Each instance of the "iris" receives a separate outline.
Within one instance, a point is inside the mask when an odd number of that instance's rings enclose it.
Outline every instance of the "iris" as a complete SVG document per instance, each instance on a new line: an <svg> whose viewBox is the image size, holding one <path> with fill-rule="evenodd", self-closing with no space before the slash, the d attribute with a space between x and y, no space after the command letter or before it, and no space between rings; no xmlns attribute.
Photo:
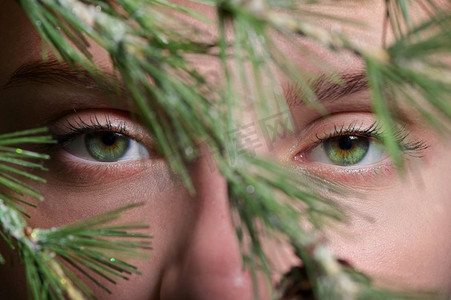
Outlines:
<svg viewBox="0 0 451 300"><path fill-rule="evenodd" d="M129 148L130 144L130 138L118 133L104 131L106 132L98 132L90 133L85 135L85 140L86 148L88 152L95 160L105 162L113 162L117 161L123 157L127 152Z"/></svg>
<svg viewBox="0 0 451 300"><path fill-rule="evenodd" d="M339 136L328 139L324 142L324 149L326 154L330 160L334 163L338 165L345 166L353 165L358 163L363 160L367 153L369 148L370 142L368 138L364 137L348 135L349 136Z"/></svg>

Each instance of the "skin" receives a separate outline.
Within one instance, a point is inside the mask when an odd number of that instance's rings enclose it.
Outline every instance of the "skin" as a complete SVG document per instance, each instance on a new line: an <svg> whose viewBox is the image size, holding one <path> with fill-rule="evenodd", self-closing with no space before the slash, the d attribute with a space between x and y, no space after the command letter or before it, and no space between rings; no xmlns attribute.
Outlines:
<svg viewBox="0 0 451 300"><path fill-rule="evenodd" d="M75 157L59 146L47 150L53 157L46 165L51 171L41 175L47 179L47 184L38 186L45 199L36 210L31 211L30 226L45 228L62 225L131 203L145 201L146 205L127 214L124 221L142 220L150 225L149 233L154 235L150 259L133 261L142 272L142 276L132 276L130 281L108 286L114 293L110 296L93 287L100 299L252 299L252 283L249 273L243 270L238 244L231 221L225 181L218 172L213 171L207 154L190 166L190 174L197 192L194 197L178 185L172 182L165 162L159 158L100 165ZM256 150L347 186L364 196L339 200L340 204L350 207L348 224L337 224L328 234L328 243L337 256L348 261L355 267L372 275L379 284L396 288L437 289L446 294L451 292L451 240L447 238L451 235L451 189L449 185L450 147L445 138L436 135L419 116L403 106L403 112L410 116L405 125L409 141L419 141L428 146L419 153L421 157L405 154L407 173L403 179L398 176L388 157L361 167L340 167L311 160L307 154L315 137L333 133L334 126L348 126L353 122L367 128L375 121L367 91L361 91L324 104L331 115L322 119L316 111L301 105L294 106L291 112L296 121L297 132L276 142L270 150L263 141ZM151 149L151 143L143 128L130 117L130 111L125 104L114 106L102 92L68 83L43 84L29 81L15 87L0 90L0 133L46 125L58 133L64 133L66 122L89 121L96 117L105 124L106 117L114 124L125 123L134 135L142 136L143 145ZM16 3L8 0L0 3L0 39L5 46L0 48L0 86L4 85L19 66L42 59L39 36ZM278 37L280 48L292 58L298 68L306 68L317 75L322 71L308 63L310 54L300 54L296 45L303 44L340 72L360 72L363 64L353 55L332 53L299 40L299 44L288 42ZM335 10L338 15L351 16L370 25L381 24L383 17L382 1L371 1ZM15 299L25 298L21 268L0 267L0 291ZM342 26L341 30L351 33L354 41L362 46L377 47L382 35L380 26L369 26L368 30L358 30L350 26ZM268 242L268 248L275 264L275 274L287 270L294 260L286 246L274 251L275 245ZM93 46L91 51L97 63L109 72L112 68L107 56L99 47ZM215 62L201 58L194 62L203 73L214 70ZM212 18L214 13L205 6L188 4ZM259 285L263 299L269 296L262 278ZM320 23L327 28L337 28L332 22L320 19ZM201 25L192 20L188 21L214 34L214 28ZM322 7L321 12L333 11L327 7Z"/></svg>

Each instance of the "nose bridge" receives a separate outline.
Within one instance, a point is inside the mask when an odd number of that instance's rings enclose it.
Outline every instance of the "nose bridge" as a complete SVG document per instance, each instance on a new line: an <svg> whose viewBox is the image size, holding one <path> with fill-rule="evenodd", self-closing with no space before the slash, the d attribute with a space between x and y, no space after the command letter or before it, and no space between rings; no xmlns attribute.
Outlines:
<svg viewBox="0 0 451 300"><path fill-rule="evenodd" d="M206 158L198 162L193 173L193 183L196 189L196 196L191 200L196 207L196 219L190 232L180 256L180 260L173 264L163 282L161 299L222 299L226 300L247 299L253 299L253 290L252 281L249 273L244 271L238 242L231 219L225 179L216 171L212 171Z"/></svg>

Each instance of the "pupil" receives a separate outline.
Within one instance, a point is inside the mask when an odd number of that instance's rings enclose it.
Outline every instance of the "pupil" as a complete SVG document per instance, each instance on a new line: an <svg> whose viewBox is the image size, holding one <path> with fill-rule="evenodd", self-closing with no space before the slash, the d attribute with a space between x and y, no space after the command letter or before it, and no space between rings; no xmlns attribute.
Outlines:
<svg viewBox="0 0 451 300"><path fill-rule="evenodd" d="M355 136L346 136L341 138L340 138L338 142L339 147L343 150L349 150L353 148L354 144L354 142L359 138Z"/></svg>
<svg viewBox="0 0 451 300"><path fill-rule="evenodd" d="M104 145L109 146L111 146L115 144L117 139L116 134L111 132L106 132L102 134L101 139Z"/></svg>

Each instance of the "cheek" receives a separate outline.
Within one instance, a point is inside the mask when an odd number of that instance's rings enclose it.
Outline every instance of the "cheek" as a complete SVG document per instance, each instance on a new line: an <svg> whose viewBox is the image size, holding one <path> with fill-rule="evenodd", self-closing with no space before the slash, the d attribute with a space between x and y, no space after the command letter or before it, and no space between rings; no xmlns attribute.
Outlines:
<svg viewBox="0 0 451 300"><path fill-rule="evenodd" d="M350 225L338 225L338 230L329 234L332 247L338 257L348 260L351 264L373 276L380 285L399 288L451 290L451 240L447 237L451 236L451 220L449 216L451 212L451 190L448 183L442 181L436 176L439 169L431 167L424 172L420 182L417 177L399 181L388 189L381 191L373 191L363 199L355 200L357 204L351 204L354 210L350 214Z"/></svg>
<svg viewBox="0 0 451 300"><path fill-rule="evenodd" d="M39 204L37 210L29 210L33 215L32 221L34 225L42 227L61 226L133 203L144 203L143 207L125 213L124 220L132 219L136 221L141 220L147 223L152 219L164 215L169 211L163 207L173 205L173 193L183 195L184 193L177 192L182 186L170 176L168 169L163 162L156 162L147 166L139 165L136 171L118 169L113 171L104 169L93 172L87 169L79 169L61 172L59 168L55 167L52 163L47 166L51 171L38 174L46 178L47 182L36 187L46 199Z"/></svg>
<svg viewBox="0 0 451 300"><path fill-rule="evenodd" d="M133 203L143 203L143 205L125 212L117 223L141 223L150 227L144 231L153 236L151 254L152 264L164 265L173 250L183 245L184 239L188 235L186 232L195 218L195 208L189 200L189 194L177 179L172 178L166 165L162 163L150 167L141 173L122 179L112 180L106 175L101 183L98 178L93 186L85 183L79 186L50 176L47 183L39 187L46 199L39 205L37 210L28 210L32 216L30 226L45 228L62 226L91 217Z"/></svg>
<svg viewBox="0 0 451 300"><path fill-rule="evenodd" d="M100 183L90 186L85 183L81 186L72 185L68 182L49 176L47 183L39 187L46 198L36 210L29 210L32 215L30 226L49 228L49 227L66 225L131 203L144 202L144 205L126 212L118 223L144 223L150 227L144 231L153 237L151 243L152 248L145 259L126 259L132 264L137 266L142 275L132 275L129 281L118 280L118 286L102 281L113 293L113 298L91 283L88 284L101 299L149 299L149 295L153 295L153 299L158 299L158 295L153 293L158 293L160 280L164 269L177 256L176 249L182 249L189 230L192 226L191 222L195 219L195 211L188 193L177 180L172 179L166 166L162 164L131 177L110 182L109 178Z"/></svg>

